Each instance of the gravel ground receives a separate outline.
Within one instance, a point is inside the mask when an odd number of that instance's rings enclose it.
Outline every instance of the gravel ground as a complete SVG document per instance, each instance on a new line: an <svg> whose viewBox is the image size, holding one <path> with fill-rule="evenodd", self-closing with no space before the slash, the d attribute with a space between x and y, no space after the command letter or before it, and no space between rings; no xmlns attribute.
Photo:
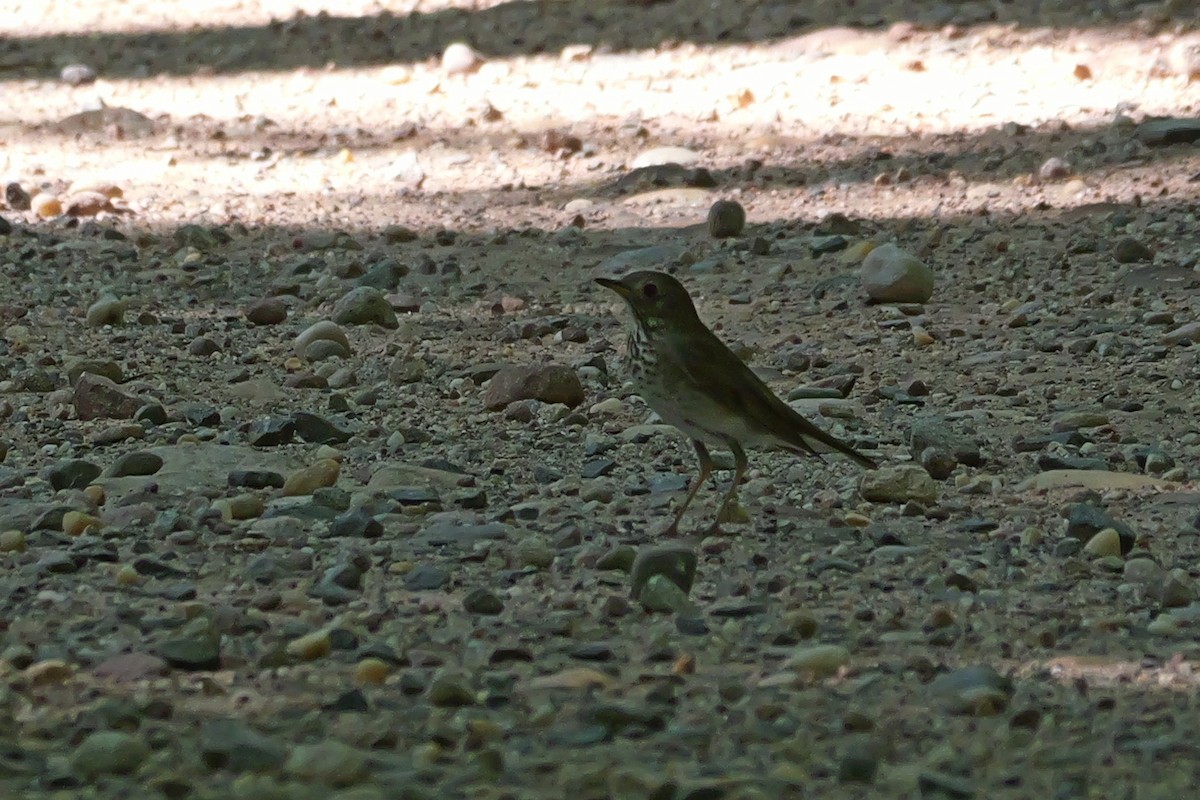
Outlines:
<svg viewBox="0 0 1200 800"><path fill-rule="evenodd" d="M0 23L0 180L0 706L0 795L29 798L687 798L1178 798L1197 786L1200 472L1200 227L1200 37L1192 3L840 3L689 2L397 3L32 3L16 0ZM702 317L798 409L882 462L865 475L851 463L755 452L738 523L705 536L730 459L687 516L682 540L660 536L696 469L688 442L654 418L623 378L624 309L590 278L633 268L670 269L692 290ZM748 220L718 239L705 221L717 199L739 202Z"/></svg>

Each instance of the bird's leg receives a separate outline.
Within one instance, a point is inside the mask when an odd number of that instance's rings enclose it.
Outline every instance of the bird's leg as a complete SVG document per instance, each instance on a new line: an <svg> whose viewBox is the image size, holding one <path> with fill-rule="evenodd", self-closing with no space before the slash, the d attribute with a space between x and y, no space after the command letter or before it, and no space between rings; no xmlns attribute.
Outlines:
<svg viewBox="0 0 1200 800"><path fill-rule="evenodd" d="M719 507L714 521L708 532L711 536L720 532L720 524L723 520L727 521L730 509L736 503L738 489L748 467L748 460L744 450L737 441L731 439L728 443L735 459L735 467L733 479L730 487Z"/></svg>
<svg viewBox="0 0 1200 800"><path fill-rule="evenodd" d="M713 465L711 457L705 445L700 440L691 440L698 458L700 469L699 475L691 487L683 503L677 512L671 524L663 534L672 537L678 536L678 525L688 507L700 488L711 474Z"/></svg>

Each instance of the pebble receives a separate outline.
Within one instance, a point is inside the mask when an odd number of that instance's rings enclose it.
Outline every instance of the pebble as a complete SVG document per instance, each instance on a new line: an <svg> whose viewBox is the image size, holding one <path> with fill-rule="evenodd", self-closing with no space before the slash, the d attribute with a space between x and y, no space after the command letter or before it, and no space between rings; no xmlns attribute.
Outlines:
<svg viewBox="0 0 1200 800"><path fill-rule="evenodd" d="M826 677L834 675L841 669L850 664L851 655L848 649L840 645L832 644L803 645L794 649L784 663L784 668L798 673L812 675L816 677Z"/></svg>
<svg viewBox="0 0 1200 800"><path fill-rule="evenodd" d="M455 675L448 675L437 678L429 685L428 698L431 705L441 708L454 708L476 705L476 695L470 684L464 677Z"/></svg>
<svg viewBox="0 0 1200 800"><path fill-rule="evenodd" d="M934 277L932 270L918 258L890 243L877 246L864 258L860 271L861 282L871 300L882 303L927 303L933 295Z"/></svg>
<svg viewBox="0 0 1200 800"><path fill-rule="evenodd" d="M63 208L61 203L58 198L53 195L46 193L37 193L30 199L30 207L35 214L42 219L46 219L58 216L63 213Z"/></svg>
<svg viewBox="0 0 1200 800"><path fill-rule="evenodd" d="M404 586L410 591L433 591L441 589L450 582L450 573L436 566L421 564L415 567L405 575Z"/></svg>
<svg viewBox="0 0 1200 800"><path fill-rule="evenodd" d="M118 384L124 380L123 371L115 361L85 357L74 357L66 362L65 370L69 384L74 386L82 374L86 372L106 378Z"/></svg>
<svg viewBox="0 0 1200 800"><path fill-rule="evenodd" d="M910 452L917 456L929 447L949 455L954 461L972 467L980 467L983 461L979 443L972 437L955 430L944 417L922 417L914 421L909 431Z"/></svg>
<svg viewBox="0 0 1200 800"><path fill-rule="evenodd" d="M691 548L679 546L643 547L637 554L630 568L631 597L639 600L643 589L653 576L662 576L672 581L685 595L690 592L695 578L698 561L696 553Z"/></svg>
<svg viewBox="0 0 1200 800"><path fill-rule="evenodd" d="M286 321L288 312L287 303L280 297L268 297L259 300L246 307L244 314L246 320L253 324L262 326L279 324Z"/></svg>
<svg viewBox="0 0 1200 800"><path fill-rule="evenodd" d="M158 454L146 451L134 451L121 456L103 472L106 477L146 476L155 474L162 469L164 462L163 458Z"/></svg>
<svg viewBox="0 0 1200 800"><path fill-rule="evenodd" d="M363 781L370 773L370 762L366 754L359 750L335 739L328 739L312 744L300 744L292 748L283 767L283 772L303 782L332 787L348 787Z"/></svg>
<svg viewBox="0 0 1200 800"><path fill-rule="evenodd" d="M1083 543L1089 542L1102 531L1109 530L1117 533L1120 543L1119 555L1130 552L1136 543L1136 534L1130 526L1116 520L1103 509L1091 503L1077 503L1069 506L1066 530L1066 535Z"/></svg>
<svg viewBox="0 0 1200 800"><path fill-rule="evenodd" d="M662 269L680 260L686 251L682 245L663 244L627 250L610 257L595 268L595 274L602 276L619 276L638 269Z"/></svg>
<svg viewBox="0 0 1200 800"><path fill-rule="evenodd" d="M726 238L740 235L743 231L746 221L746 214L744 209L738 202L729 200L720 200L713 204L708 212L707 223L709 235L715 238Z"/></svg>
<svg viewBox="0 0 1200 800"><path fill-rule="evenodd" d="M1039 168L1038 173L1039 178L1045 181L1051 181L1064 180L1070 176L1072 169L1071 164L1065 160L1057 157L1051 157L1044 162Z"/></svg>
<svg viewBox="0 0 1200 800"><path fill-rule="evenodd" d="M669 164L677 164L681 166L688 166L698 163L701 157L698 152L680 146L663 146L644 151L636 156L630 165L631 170Z"/></svg>
<svg viewBox="0 0 1200 800"><path fill-rule="evenodd" d="M1168 146L1178 144L1190 144L1200 140L1200 119L1192 118L1165 118L1149 120L1138 125L1136 131L1137 138L1144 144L1148 146Z"/></svg>
<svg viewBox="0 0 1200 800"><path fill-rule="evenodd" d="M71 510L64 513L62 520L62 531L69 536L80 536L89 530L99 530L104 527L102 520L96 516L80 511Z"/></svg>
<svg viewBox="0 0 1200 800"><path fill-rule="evenodd" d="M256 518L262 515L264 511L264 501L259 495L246 493L238 495L231 498L221 498L214 501L211 507L220 513L223 520L227 522L231 522Z"/></svg>
<svg viewBox="0 0 1200 800"><path fill-rule="evenodd" d="M446 46L442 53L441 64L443 71L450 75L470 74L478 70L484 62L484 58L471 46L462 42L454 42Z"/></svg>
<svg viewBox="0 0 1200 800"><path fill-rule="evenodd" d="M560 403L573 409L584 401L585 393L575 370L566 366L548 365L539 367L511 366L502 368L488 383L484 398L484 406L493 411L506 408L509 404L525 400L537 400L547 403Z"/></svg>
<svg viewBox="0 0 1200 800"><path fill-rule="evenodd" d="M1119 263L1126 264L1153 260L1154 254L1144 243L1133 237L1123 237L1114 244L1112 252L1114 259Z"/></svg>
<svg viewBox="0 0 1200 800"><path fill-rule="evenodd" d="M350 356L352 350L348 337L342 328L335 322L328 320L323 320L313 324L300 333L294 340L293 351L298 355L311 361L316 360L308 356L310 348L322 342L330 343L340 357Z"/></svg>
<svg viewBox="0 0 1200 800"><path fill-rule="evenodd" d="M91 83L95 81L97 76L95 70L91 67L84 64L74 63L62 67L60 71L60 80L72 86L78 86Z"/></svg>
<svg viewBox="0 0 1200 800"><path fill-rule="evenodd" d="M899 503L915 501L928 505L935 503L939 493L937 486L930 474L917 464L898 464L863 473L859 485L859 491L864 500L875 502Z"/></svg>
<svg viewBox="0 0 1200 800"><path fill-rule="evenodd" d="M198 747L204 762L211 767L236 773L251 772L262 772L278 769L288 756L288 747L282 742L259 732L241 720L229 718L218 718L205 720L200 727Z"/></svg>
<svg viewBox="0 0 1200 800"><path fill-rule="evenodd" d="M82 488L96 480L102 473L101 467L91 462L81 459L73 459L57 462L43 470L41 475L55 491Z"/></svg>
<svg viewBox="0 0 1200 800"><path fill-rule="evenodd" d="M299 637L289 642L285 649L288 654L303 661L313 661L329 655L332 650L332 642L329 629L324 628Z"/></svg>
<svg viewBox="0 0 1200 800"><path fill-rule="evenodd" d="M463 599L463 609L469 613L488 615L495 615L501 613L504 608L503 600L496 594L484 588L477 588L470 591Z"/></svg>
<svg viewBox="0 0 1200 800"><path fill-rule="evenodd" d="M74 405L78 416L81 420L108 419L131 419L143 407L144 401L126 392L111 380L85 371L77 381L74 388Z"/></svg>
<svg viewBox="0 0 1200 800"><path fill-rule="evenodd" d="M86 324L90 327L101 327L106 325L119 326L124 323L124 316L129 303L129 299L121 299L112 294L103 294L89 306L86 312Z"/></svg>
<svg viewBox="0 0 1200 800"><path fill-rule="evenodd" d="M1122 555L1121 539L1118 531L1112 528L1106 528L1099 531L1089 539L1082 549L1092 557L1116 556Z"/></svg>
<svg viewBox="0 0 1200 800"><path fill-rule="evenodd" d="M1200 342L1200 322L1190 322L1180 326L1163 335L1162 340L1163 344L1172 346L1183 345Z"/></svg>
<svg viewBox="0 0 1200 800"><path fill-rule="evenodd" d="M354 682L361 686L382 686L392 671L392 665L383 659L374 657L367 657L362 659L356 664L354 674Z"/></svg>
<svg viewBox="0 0 1200 800"><path fill-rule="evenodd" d="M556 555L554 549L550 547L543 537L527 535L518 542L514 553L518 563L522 566L538 569L550 569Z"/></svg>
<svg viewBox="0 0 1200 800"><path fill-rule="evenodd" d="M989 665L971 665L938 675L929 685L931 693L942 701L951 712L981 716L990 716L1000 713L1006 708L1015 688L1011 680L1001 675Z"/></svg>
<svg viewBox="0 0 1200 800"><path fill-rule="evenodd" d="M29 664L22 672L22 678L32 687L36 688L62 684L71 679L74 674L74 669L62 659L46 659Z"/></svg>
<svg viewBox="0 0 1200 800"><path fill-rule="evenodd" d="M71 769L87 782L106 775L125 775L134 773L150 755L150 749L137 735L113 730L103 730L91 733L76 746L71 756Z"/></svg>
<svg viewBox="0 0 1200 800"><path fill-rule="evenodd" d="M359 286L344 295L335 303L332 314L332 319L335 324L352 325L360 325L375 324L387 329L395 329L399 327L399 322L394 311L384 294L377 289L367 286Z"/></svg>
<svg viewBox="0 0 1200 800"><path fill-rule="evenodd" d="M686 615L695 614L695 607L685 591L672 579L662 574L657 574L649 577L645 584L639 590L636 599L643 607L652 612L671 613Z"/></svg>
<svg viewBox="0 0 1200 800"><path fill-rule="evenodd" d="M219 669L221 665L221 637L209 617L197 617L189 622L177 636L171 637L161 642L156 653L170 666L178 669L194 671L211 671Z"/></svg>
<svg viewBox="0 0 1200 800"><path fill-rule="evenodd" d="M19 553L26 551L26 537L23 531L14 529L0 531L0 552L9 553Z"/></svg>
<svg viewBox="0 0 1200 800"><path fill-rule="evenodd" d="M340 463L332 459L324 459L313 465L300 469L288 475L285 480L282 489L283 496L288 497L312 495L319 488L332 486L337 482L340 472Z"/></svg>

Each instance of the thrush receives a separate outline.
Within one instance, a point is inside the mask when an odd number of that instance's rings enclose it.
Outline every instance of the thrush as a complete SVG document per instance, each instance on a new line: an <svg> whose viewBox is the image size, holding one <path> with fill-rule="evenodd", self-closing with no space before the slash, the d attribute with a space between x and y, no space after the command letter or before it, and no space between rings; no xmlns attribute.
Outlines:
<svg viewBox="0 0 1200 800"><path fill-rule="evenodd" d="M597 278L595 282L614 291L627 302L634 319L628 342L627 369L639 395L663 420L689 436L699 461L699 474L665 534L676 535L681 518L714 467L708 447L726 448L733 453L735 466L732 484L723 498L710 531L716 531L735 500L749 462L744 448L783 449L803 456L837 452L870 469L877 466L873 460L813 424L784 402L702 322L685 287L671 275L655 271L637 271L617 279Z"/></svg>

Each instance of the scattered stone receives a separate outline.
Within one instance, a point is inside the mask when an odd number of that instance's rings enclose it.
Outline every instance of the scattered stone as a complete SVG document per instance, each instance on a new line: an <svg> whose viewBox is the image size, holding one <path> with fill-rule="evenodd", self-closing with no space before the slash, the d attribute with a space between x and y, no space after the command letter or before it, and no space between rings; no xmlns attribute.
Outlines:
<svg viewBox="0 0 1200 800"><path fill-rule="evenodd" d="M647 547L640 550L632 564L630 571L631 596L635 599L639 599L642 591L652 576L659 575L664 576L676 584L685 595L690 592L694 581L698 562L696 554L692 549L678 546L664 546L660 547Z"/></svg>
<svg viewBox="0 0 1200 800"><path fill-rule="evenodd" d="M86 312L86 324L90 327L101 327L106 325L119 326L124 323L124 315L129 303L128 299L120 299L111 294L104 294L89 306Z"/></svg>
<svg viewBox="0 0 1200 800"><path fill-rule="evenodd" d="M708 233L714 238L726 238L740 235L745 227L746 215L744 208L737 201L722 200L713 204L709 211L707 219Z"/></svg>
<svg viewBox="0 0 1200 800"><path fill-rule="evenodd" d="M340 471L340 463L333 459L324 459L316 464L296 471L287 476L282 487L282 494L287 497L312 495L319 488L333 486L337 481Z"/></svg>
<svg viewBox="0 0 1200 800"><path fill-rule="evenodd" d="M916 257L889 243L878 246L869 253L863 261L860 273L862 284L871 300L881 303L926 303L932 296L934 285L934 276L932 270Z"/></svg>
<svg viewBox="0 0 1200 800"><path fill-rule="evenodd" d="M366 754L348 745L334 739L327 739L316 743L297 745L292 749L283 767L284 773L302 782L334 787L352 786L364 780L370 773L370 763Z"/></svg>
<svg viewBox="0 0 1200 800"><path fill-rule="evenodd" d="M155 474L164 466L164 459L156 453L145 451L134 451L120 456L103 474L108 477L146 476Z"/></svg>
<svg viewBox="0 0 1200 800"><path fill-rule="evenodd" d="M173 668L192 671L211 671L219 669L221 665L221 638L219 633L213 626L211 620L206 617L198 617L187 624L178 636L166 639L158 647L158 655Z"/></svg>
<svg viewBox="0 0 1200 800"><path fill-rule="evenodd" d="M1163 335L1162 340L1164 344L1172 346L1183 345L1200 342L1200 322L1191 322L1180 326Z"/></svg>
<svg viewBox="0 0 1200 800"><path fill-rule="evenodd" d="M988 665L972 665L938 675L930 684L930 692L942 701L952 713L967 714L977 716L990 716L1004 712L1015 690L1013 682Z"/></svg>
<svg viewBox="0 0 1200 800"><path fill-rule="evenodd" d="M42 192L34 195L30 201L30 207L35 214L40 218L47 219L61 215L63 211L62 205L58 198L51 194Z"/></svg>
<svg viewBox="0 0 1200 800"><path fill-rule="evenodd" d="M98 419L131 419L144 405L142 400L124 391L110 379L84 371L79 377L74 388L74 403L77 415L83 421Z"/></svg>
<svg viewBox="0 0 1200 800"><path fill-rule="evenodd" d="M1148 146L1168 146L1178 144L1190 144L1200 140L1200 119L1190 118L1169 118L1163 119L1149 120L1139 125L1136 131L1137 138L1144 144Z"/></svg>
<svg viewBox="0 0 1200 800"><path fill-rule="evenodd" d="M1094 557L1117 556L1122 555L1122 550L1120 534L1113 528L1106 528L1099 531L1087 541L1083 548L1084 552Z"/></svg>
<svg viewBox="0 0 1200 800"><path fill-rule="evenodd" d="M267 297L253 303L245 309L244 316L249 322L255 325L275 325L286 321L288 312L287 303L280 297Z"/></svg>
<svg viewBox="0 0 1200 800"><path fill-rule="evenodd" d="M1106 530L1114 532L1118 536L1120 544L1119 554L1126 554L1132 550L1136 542L1136 534L1129 526L1116 520L1105 511L1092 503L1076 503L1069 507L1066 536L1087 544L1098 534Z"/></svg>
<svg viewBox="0 0 1200 800"><path fill-rule="evenodd" d="M235 773L250 772L263 772L277 769L288 756L288 748L284 743L258 732L239 719L225 718L205 720L200 729L199 752L205 764L211 769L228 770Z"/></svg>
<svg viewBox="0 0 1200 800"><path fill-rule="evenodd" d="M332 650L332 642L329 629L323 628L292 640L286 647L286 652L291 656L303 661L313 661L329 655Z"/></svg>
<svg viewBox="0 0 1200 800"><path fill-rule="evenodd" d="M948 421L940 417L924 417L914 421L909 432L910 452L917 456L929 447L951 455L954 461L972 467L981 467L983 461L979 445L974 439L953 429Z"/></svg>
<svg viewBox="0 0 1200 800"><path fill-rule="evenodd" d="M55 463L43 470L42 476L55 491L66 489L81 489L94 481L101 475L102 467L82 459L74 459Z"/></svg>
<svg viewBox="0 0 1200 800"><path fill-rule="evenodd" d="M1153 253L1145 244L1134 238L1126 236L1118 240L1113 248L1113 257L1119 263L1133 263L1153 260Z"/></svg>
<svg viewBox="0 0 1200 800"><path fill-rule="evenodd" d="M419 564L405 575L404 586L410 591L436 591L446 586L450 580L450 574L441 568L425 564Z"/></svg>
<svg viewBox="0 0 1200 800"><path fill-rule="evenodd" d="M311 361L316 359L311 358L308 354L311 348L322 342L331 343L341 357L349 356L352 352L348 337L339 325L332 321L323 320L312 325L299 334L294 341L293 349L296 355L306 358Z"/></svg>
<svg viewBox="0 0 1200 800"><path fill-rule="evenodd" d="M645 584L640 589L636 598L644 608L652 612L671 613L686 615L695 615L695 607L688 595L676 582L666 575L657 574L649 577Z"/></svg>
<svg viewBox="0 0 1200 800"><path fill-rule="evenodd" d="M66 365L66 373L69 385L74 386L82 374L88 373L106 378L115 383L120 383L124 381L123 371L115 361L84 357L76 357L69 360Z"/></svg>
<svg viewBox="0 0 1200 800"><path fill-rule="evenodd" d="M74 772L87 782L106 775L127 775L135 772L150 755L150 749L137 735L113 730L103 730L92 733L76 746L71 757L71 767Z"/></svg>
<svg viewBox="0 0 1200 800"><path fill-rule="evenodd" d="M443 71L450 75L457 75L473 73L479 69L484 62L484 58L468 44L461 42L453 42L444 49L441 61Z"/></svg>
<svg viewBox="0 0 1200 800"><path fill-rule="evenodd" d="M1070 177L1072 169L1071 164L1065 160L1057 157L1052 157L1043 162L1038 171L1039 178L1044 181L1053 181L1064 180Z"/></svg>
<svg viewBox="0 0 1200 800"><path fill-rule="evenodd" d="M863 473L860 480L859 491L863 499L873 502L901 503L911 501L915 501L928 505L935 503L939 493L933 478L921 467L915 464L898 464Z"/></svg>
<svg viewBox="0 0 1200 800"><path fill-rule="evenodd" d="M511 403L523 400L539 400L546 403L560 403L570 408L578 406L585 398L585 393L575 370L565 366L550 365L541 367L531 366L512 366L501 369L489 382L484 399L484 406L493 411L503 409Z"/></svg>
<svg viewBox="0 0 1200 800"><path fill-rule="evenodd" d="M643 152L636 156L630 165L631 169L636 169L668 164L676 164L684 166L691 165L699 162L701 154L687 148L676 146L661 146Z"/></svg>
<svg viewBox="0 0 1200 800"><path fill-rule="evenodd" d="M803 645L794 650L784 664L784 668L802 674L807 674L817 677L825 677L833 675L850 663L851 654L845 647L832 644Z"/></svg>
<svg viewBox="0 0 1200 800"><path fill-rule="evenodd" d="M505 607L503 601L499 596L484 588L478 588L471 590L463 599L463 609L469 613L487 615L495 615L501 613Z"/></svg>
<svg viewBox="0 0 1200 800"><path fill-rule="evenodd" d="M359 286L342 296L334 305L332 317L334 323L348 325L357 325L376 324L388 329L395 329L399 327L399 322L386 296L378 290L368 286Z"/></svg>

